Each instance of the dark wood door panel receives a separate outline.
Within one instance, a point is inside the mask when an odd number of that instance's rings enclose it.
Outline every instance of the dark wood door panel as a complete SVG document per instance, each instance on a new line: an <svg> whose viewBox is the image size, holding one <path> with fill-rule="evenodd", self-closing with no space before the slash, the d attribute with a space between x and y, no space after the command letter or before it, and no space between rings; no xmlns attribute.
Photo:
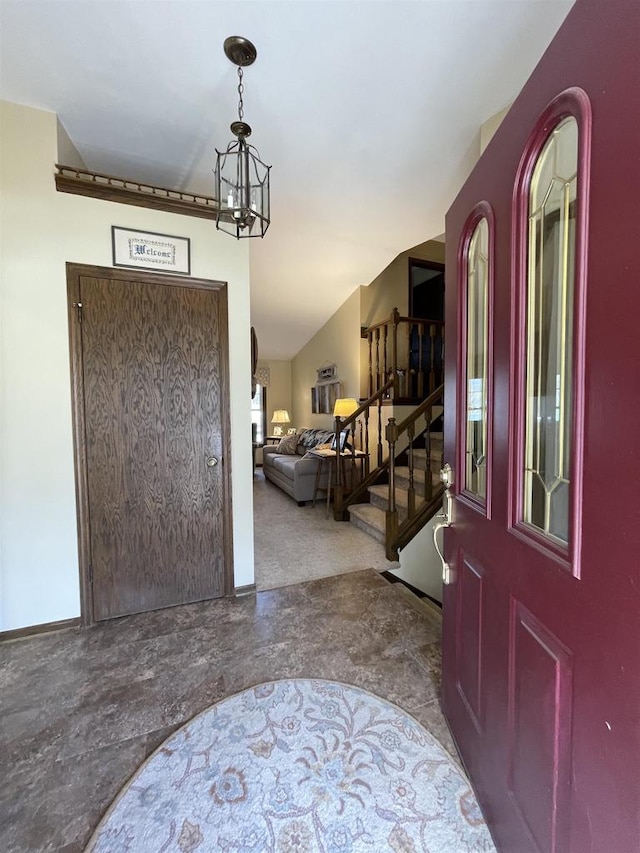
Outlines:
<svg viewBox="0 0 640 853"><path fill-rule="evenodd" d="M87 471L94 614L97 620L217 596L225 593L225 490L223 484L223 389L221 363L219 293L215 290L148 284L141 281L81 276L80 293L82 304L82 345ZM213 468L206 465L209 456L221 460Z"/></svg>

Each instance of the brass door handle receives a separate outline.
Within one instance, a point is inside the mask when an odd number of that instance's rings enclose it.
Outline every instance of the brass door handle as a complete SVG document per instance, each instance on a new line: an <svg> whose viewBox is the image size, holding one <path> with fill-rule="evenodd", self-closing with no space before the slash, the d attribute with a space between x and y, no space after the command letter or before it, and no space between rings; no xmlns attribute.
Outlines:
<svg viewBox="0 0 640 853"><path fill-rule="evenodd" d="M439 530L451 526L453 519L453 499L450 490L453 484L453 473L450 465L447 462L441 471L440 476L442 481L445 485L445 491L443 497L443 507L442 512L438 513L434 518L435 523L433 527L433 540L435 549L442 563L442 576L443 584L450 584L453 579L453 573L450 565L446 562L444 554L444 547L441 549L438 542L437 534Z"/></svg>
<svg viewBox="0 0 640 853"><path fill-rule="evenodd" d="M435 550L442 563L442 578L443 584L448 584L452 581L451 574L451 568L445 559L443 549L440 548L437 535L440 530L450 526L445 514L443 513L439 513L433 518L436 522L433 527L433 541Z"/></svg>
<svg viewBox="0 0 640 853"><path fill-rule="evenodd" d="M219 461L217 457L213 456L208 456L206 459L206 465L211 468L216 466L217 465Z"/></svg>

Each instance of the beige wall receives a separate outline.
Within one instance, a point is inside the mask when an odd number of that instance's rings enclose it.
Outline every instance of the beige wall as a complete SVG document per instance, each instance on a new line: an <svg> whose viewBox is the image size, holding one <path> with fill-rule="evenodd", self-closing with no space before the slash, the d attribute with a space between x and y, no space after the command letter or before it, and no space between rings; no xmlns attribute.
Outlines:
<svg viewBox="0 0 640 853"><path fill-rule="evenodd" d="M228 281L232 449L233 521L235 585L253 583L252 485L250 447L249 241L237 241L217 232L209 221L56 192L53 175L57 154L57 122L54 114L2 102L0 106L1 156L0 363L2 380L0 398L0 631L75 617L80 613L66 293L65 262L111 266L111 224L190 237L193 276Z"/></svg>
<svg viewBox="0 0 640 853"><path fill-rule="evenodd" d="M57 164L82 169L87 169L83 160L59 119L57 119Z"/></svg>
<svg viewBox="0 0 640 853"><path fill-rule="evenodd" d="M292 418L291 427L298 426L293 418L292 405L292 368L290 360L270 360L259 363L270 366L270 384L266 392L267 408L267 434L271 433L273 426L271 420L274 411L278 409L286 409Z"/></svg>
<svg viewBox="0 0 640 853"><path fill-rule="evenodd" d="M444 263L444 243L432 240L414 247L400 254L368 287L358 287L330 319L292 361L292 415L294 424L299 427L306 426L332 428L334 419L329 415L311 414L311 387L316 383L316 369L334 362L338 367L338 378L342 383L342 396L366 397L368 392L368 345L360 336L361 327L373 324L390 316L392 309L396 306L404 316L408 310L408 259L413 258Z"/></svg>
<svg viewBox="0 0 640 853"><path fill-rule="evenodd" d="M410 258L445 263L445 243L431 239L400 254L367 287L362 288L361 313L361 326L367 327L389 318L393 309L397 308L402 316L408 316L409 287L408 274ZM363 340L360 346L361 376L360 392L363 397L368 394L368 376L369 354L367 341Z"/></svg>
<svg viewBox="0 0 640 853"><path fill-rule="evenodd" d="M395 306L403 316L408 314L408 295L409 291L408 276L408 267L409 257L421 260L429 260L441 263L445 263L445 247L443 242L431 240L412 248L398 255L371 283L368 287L363 288L361 324L366 327L388 318Z"/></svg>
<svg viewBox="0 0 640 853"><path fill-rule="evenodd" d="M360 295L362 288L357 288L330 319L292 360L292 416L294 425L299 428L308 427L333 428L333 416L326 414L311 414L311 389L316 383L318 369L329 364L337 364L337 378L342 384L341 395L358 398L360 383Z"/></svg>
<svg viewBox="0 0 640 853"><path fill-rule="evenodd" d="M437 601L442 602L442 564L433 544L433 530L437 521L434 517L424 526L399 554L400 568L388 570L393 574L424 592ZM440 547L442 547L442 540L443 532L438 533Z"/></svg>

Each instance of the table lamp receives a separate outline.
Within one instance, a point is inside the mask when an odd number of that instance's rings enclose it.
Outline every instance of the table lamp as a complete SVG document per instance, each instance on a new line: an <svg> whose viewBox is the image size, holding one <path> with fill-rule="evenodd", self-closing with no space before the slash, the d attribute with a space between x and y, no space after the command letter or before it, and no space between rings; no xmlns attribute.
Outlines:
<svg viewBox="0 0 640 853"><path fill-rule="evenodd" d="M354 398L337 398L335 404L333 413L334 417L347 418L358 409L358 401Z"/></svg>
<svg viewBox="0 0 640 853"><path fill-rule="evenodd" d="M335 401L333 414L336 419L343 419L347 418L355 412L359 406L358 401L354 398L339 398ZM340 448L341 451L347 447L347 441L350 428L341 431Z"/></svg>
<svg viewBox="0 0 640 853"><path fill-rule="evenodd" d="M275 410L272 419L272 423L276 425L273 429L273 435L277 436L281 436L283 433L282 425L290 423L291 421L289 414L287 410Z"/></svg>

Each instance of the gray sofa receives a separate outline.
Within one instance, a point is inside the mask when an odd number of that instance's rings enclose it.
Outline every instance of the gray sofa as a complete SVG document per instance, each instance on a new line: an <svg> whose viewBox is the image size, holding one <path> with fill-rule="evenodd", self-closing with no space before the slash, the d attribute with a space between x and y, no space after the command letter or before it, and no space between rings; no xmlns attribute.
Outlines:
<svg viewBox="0 0 640 853"><path fill-rule="evenodd" d="M331 431L316 429L304 429L297 434L298 441L294 454L284 454L278 450L278 445L264 445L263 450L263 471L266 478L278 486L301 505L308 501L313 500L317 473L321 460L308 454L310 450L318 445L329 443L334 435ZM326 492L328 477L328 465L323 465L317 489Z"/></svg>

